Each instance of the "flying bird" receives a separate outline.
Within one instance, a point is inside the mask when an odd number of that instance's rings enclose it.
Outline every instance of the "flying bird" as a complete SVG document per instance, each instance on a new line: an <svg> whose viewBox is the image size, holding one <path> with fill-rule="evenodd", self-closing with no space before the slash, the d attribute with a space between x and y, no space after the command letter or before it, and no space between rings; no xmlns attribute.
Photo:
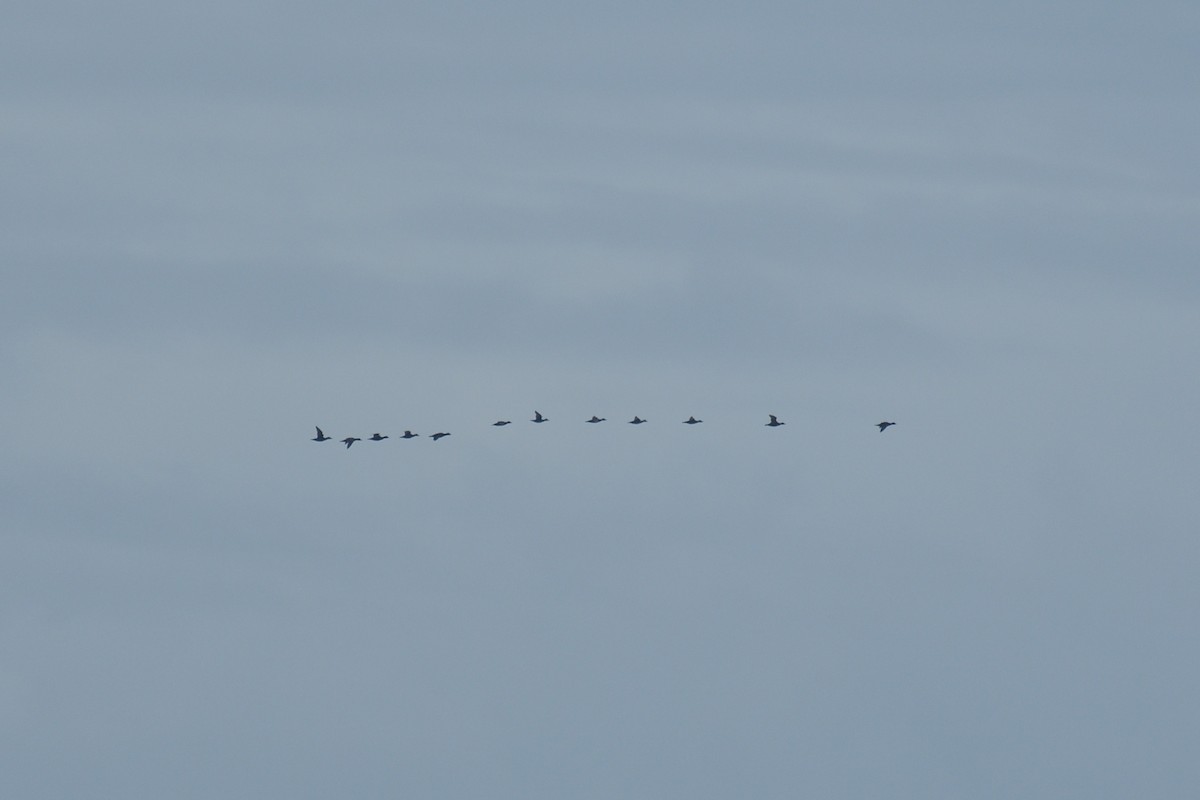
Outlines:
<svg viewBox="0 0 1200 800"><path fill-rule="evenodd" d="M634 424L636 425L645 423L646 421L635 415L634 419L629 421L629 424Z"/></svg>
<svg viewBox="0 0 1200 800"><path fill-rule="evenodd" d="M511 421L500 420L493 423L493 426L505 426L511 424Z"/></svg>
<svg viewBox="0 0 1200 800"><path fill-rule="evenodd" d="M602 422L607 420L604 418L600 418L594 415L588 420L585 422L592 423L597 423Z"/></svg>
<svg viewBox="0 0 1200 800"><path fill-rule="evenodd" d="M327 441L331 439L331 437L326 436L320 428L316 426L316 430L317 436L311 440L317 442L322 442Z"/></svg>
<svg viewBox="0 0 1200 800"><path fill-rule="evenodd" d="M687 424L692 425L701 423L704 421L696 419L694 416L690 416L687 420L683 421L683 424Z"/></svg>
<svg viewBox="0 0 1200 800"><path fill-rule="evenodd" d="M530 421L537 423L542 423L549 420L540 413L541 412L535 411L535 418Z"/></svg>
<svg viewBox="0 0 1200 800"><path fill-rule="evenodd" d="M405 430L403 435L398 438L408 439L415 438L419 435L413 433L409 430Z"/></svg>
<svg viewBox="0 0 1200 800"><path fill-rule="evenodd" d="M356 437L348 437L340 441L343 442L348 450L351 447L353 443L357 441L361 441L361 439Z"/></svg>
<svg viewBox="0 0 1200 800"><path fill-rule="evenodd" d="M885 421L875 424L879 429L881 433L889 427L897 423L892 422Z"/></svg>
<svg viewBox="0 0 1200 800"><path fill-rule="evenodd" d="M787 423L780 422L774 414L768 414L770 421L764 425L771 427L775 427L780 426Z"/></svg>
<svg viewBox="0 0 1200 800"><path fill-rule="evenodd" d="M382 435L379 433L374 433L370 438L371 441L381 441L388 438L390 437L386 435Z"/></svg>
<svg viewBox="0 0 1200 800"><path fill-rule="evenodd" d="M435 442L441 438L451 435L450 433L444 432L440 432L430 435L430 436Z"/></svg>

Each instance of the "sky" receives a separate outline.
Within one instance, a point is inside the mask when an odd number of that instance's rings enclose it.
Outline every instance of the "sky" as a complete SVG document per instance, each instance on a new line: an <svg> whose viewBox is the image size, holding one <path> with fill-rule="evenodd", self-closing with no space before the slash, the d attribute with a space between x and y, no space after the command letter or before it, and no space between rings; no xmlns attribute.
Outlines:
<svg viewBox="0 0 1200 800"><path fill-rule="evenodd" d="M0 33L0 392L7 421L0 469L0 793L8 799L473 798L536 800L763 798L1181 798L1200 786L1200 673L1196 414L1200 347L1200 107L1194 102L1200 11L1193 3L689 3L213 2L193 4L16 0ZM337 438L390 435L345 449Z"/></svg>

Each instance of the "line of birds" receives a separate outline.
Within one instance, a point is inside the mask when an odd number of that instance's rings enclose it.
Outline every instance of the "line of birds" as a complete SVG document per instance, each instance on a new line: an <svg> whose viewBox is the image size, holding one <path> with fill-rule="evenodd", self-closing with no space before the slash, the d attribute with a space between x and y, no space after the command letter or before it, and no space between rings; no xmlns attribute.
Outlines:
<svg viewBox="0 0 1200 800"><path fill-rule="evenodd" d="M311 441L318 442L332 441L332 437L326 436L320 427L316 427L316 436ZM778 420L777 415L769 414L769 421L765 423L765 427L778 427L787 424ZM363 440L358 437L351 436L340 440L348 449L356 442ZM535 417L529 421L535 423L544 423L550 420L539 412L535 410ZM376 432L367 440L379 442L391 437ZM438 432L427 436L435 441L451 435L449 432ZM881 433L896 422L884 421L876 424ZM704 421L697 418L692 415L682 423L690 425L699 424ZM417 438L420 436L406 429L403 434L397 437L403 439ZM608 420L594 415L585 423L594 424L604 422ZM496 427L506 426L512 424L512 420L499 420L491 424ZM648 421L636 416L627 423L636 425L643 424Z"/></svg>

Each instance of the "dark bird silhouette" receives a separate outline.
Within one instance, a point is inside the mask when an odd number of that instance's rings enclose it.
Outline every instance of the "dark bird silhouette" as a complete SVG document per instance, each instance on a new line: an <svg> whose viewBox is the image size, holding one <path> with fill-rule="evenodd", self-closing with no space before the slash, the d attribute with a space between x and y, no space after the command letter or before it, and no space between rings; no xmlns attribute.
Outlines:
<svg viewBox="0 0 1200 800"><path fill-rule="evenodd" d="M507 421L501 420L502 421L497 421L493 423L493 426L505 426L511 424L511 421Z"/></svg>
<svg viewBox="0 0 1200 800"><path fill-rule="evenodd" d="M629 424L634 424L636 425L645 423L647 421L635 415L634 419L629 421Z"/></svg>
<svg viewBox="0 0 1200 800"><path fill-rule="evenodd" d="M413 433L409 430L405 430L403 435L398 438L408 439L415 438L419 435Z"/></svg>
<svg viewBox="0 0 1200 800"><path fill-rule="evenodd" d="M877 424L876 427L878 427L881 433L885 430L890 426L897 424L893 422L884 421Z"/></svg>
<svg viewBox="0 0 1200 800"><path fill-rule="evenodd" d="M787 423L780 422L774 414L768 414L770 421L764 425L771 427L775 427L780 426Z"/></svg>
<svg viewBox="0 0 1200 800"><path fill-rule="evenodd" d="M382 435L378 433L374 433L370 438L371 441L381 441L390 437L386 435Z"/></svg>
<svg viewBox="0 0 1200 800"><path fill-rule="evenodd" d="M351 447L353 443L357 441L361 441L361 439L356 437L348 437L340 441L343 442L348 450Z"/></svg>
<svg viewBox="0 0 1200 800"><path fill-rule="evenodd" d="M692 425L701 423L704 421L696 419L694 416L690 416L687 420L683 421L683 424L687 424Z"/></svg>
<svg viewBox="0 0 1200 800"><path fill-rule="evenodd" d="M600 418L594 415L588 420L585 422L592 423L597 423L602 422L607 420L604 418Z"/></svg>
<svg viewBox="0 0 1200 800"><path fill-rule="evenodd" d="M320 428L316 426L316 430L317 436L311 440L317 442L322 442L327 441L331 439L331 437L326 436Z"/></svg>
<svg viewBox="0 0 1200 800"><path fill-rule="evenodd" d="M440 432L430 435L430 436L435 442L441 438L451 435L450 433L444 432Z"/></svg>
<svg viewBox="0 0 1200 800"><path fill-rule="evenodd" d="M549 420L545 417L539 412L535 410L535 418L530 421L537 423L542 423Z"/></svg>

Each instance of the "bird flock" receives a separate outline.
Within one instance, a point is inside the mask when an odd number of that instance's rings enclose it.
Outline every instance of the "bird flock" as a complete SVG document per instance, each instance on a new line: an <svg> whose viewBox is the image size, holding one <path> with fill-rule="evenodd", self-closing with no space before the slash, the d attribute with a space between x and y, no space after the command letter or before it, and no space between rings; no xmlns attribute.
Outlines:
<svg viewBox="0 0 1200 800"><path fill-rule="evenodd" d="M318 442L334 441L334 437L327 436L320 427L316 427L316 436L311 441ZM768 414L769 421L763 426L775 428L786 425L773 414ZM356 442L362 441L361 437L349 436L339 440L348 449ZM535 410L534 415L530 422L538 424L548 422L549 418ZM881 433L897 423L889 421L883 421L875 425ZM380 442L392 437L376 432L366 440ZM449 436L450 432L440 431L426 436L436 441ZM405 439L418 438L422 435L406 430L396 438ZM589 424L605 423L607 419L594 415L589 419L583 421ZM690 416L681 423L688 425L702 424L703 420ZM495 427L511 426L513 420L497 420L491 424ZM648 421L635 415L633 419L628 420L628 424L641 425Z"/></svg>

